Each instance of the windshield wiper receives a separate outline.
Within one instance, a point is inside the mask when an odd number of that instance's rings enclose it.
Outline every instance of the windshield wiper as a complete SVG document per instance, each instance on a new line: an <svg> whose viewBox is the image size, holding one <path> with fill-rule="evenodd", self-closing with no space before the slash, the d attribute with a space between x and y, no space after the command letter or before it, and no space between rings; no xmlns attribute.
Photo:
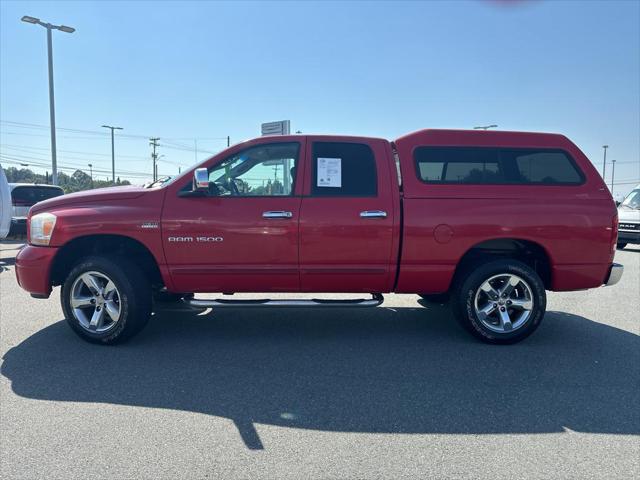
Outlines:
<svg viewBox="0 0 640 480"><path fill-rule="evenodd" d="M144 185L143 187L146 188L151 188L157 185L161 185L165 183L173 177L167 176L160 178L159 179L155 181Z"/></svg>

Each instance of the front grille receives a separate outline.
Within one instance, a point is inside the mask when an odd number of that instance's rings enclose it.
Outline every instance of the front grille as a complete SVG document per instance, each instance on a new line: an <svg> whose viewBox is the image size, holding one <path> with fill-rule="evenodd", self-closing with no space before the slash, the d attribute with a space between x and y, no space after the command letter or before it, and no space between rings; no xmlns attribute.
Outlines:
<svg viewBox="0 0 640 480"><path fill-rule="evenodd" d="M636 230L640 231L640 223L624 223L620 222L619 225L619 229L622 230Z"/></svg>

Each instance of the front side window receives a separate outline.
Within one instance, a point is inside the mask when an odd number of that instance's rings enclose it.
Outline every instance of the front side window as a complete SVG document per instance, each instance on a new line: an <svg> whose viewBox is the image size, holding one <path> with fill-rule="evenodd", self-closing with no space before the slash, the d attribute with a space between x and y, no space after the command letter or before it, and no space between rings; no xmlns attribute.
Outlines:
<svg viewBox="0 0 640 480"><path fill-rule="evenodd" d="M218 196L289 196L293 194L295 175L298 161L299 143L275 143L252 147L238 153L209 169L209 189L211 194Z"/></svg>
<svg viewBox="0 0 640 480"><path fill-rule="evenodd" d="M328 197L339 196L368 197L377 195L377 183L376 164L374 154L370 147L366 144L342 142L314 142L312 160L312 196L319 196Z"/></svg>

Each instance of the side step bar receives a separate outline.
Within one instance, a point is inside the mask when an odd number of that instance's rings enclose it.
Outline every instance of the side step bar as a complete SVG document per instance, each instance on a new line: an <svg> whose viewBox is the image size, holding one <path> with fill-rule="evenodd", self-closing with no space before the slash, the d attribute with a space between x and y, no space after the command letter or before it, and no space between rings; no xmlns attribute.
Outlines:
<svg viewBox="0 0 640 480"><path fill-rule="evenodd" d="M318 299L284 299L272 300L268 299L248 300L238 300L216 299L212 300L186 299L182 300L187 306L198 308L227 308L232 307L236 308L257 307L262 308L267 307L288 308L292 307L297 308L353 308L375 307L382 304L384 300L383 294L374 293L371 299L356 299L340 300Z"/></svg>

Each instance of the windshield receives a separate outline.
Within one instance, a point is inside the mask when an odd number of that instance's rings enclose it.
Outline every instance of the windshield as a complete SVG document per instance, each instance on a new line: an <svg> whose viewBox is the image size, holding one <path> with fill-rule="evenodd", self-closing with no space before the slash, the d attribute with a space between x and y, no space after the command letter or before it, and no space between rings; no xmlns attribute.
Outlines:
<svg viewBox="0 0 640 480"><path fill-rule="evenodd" d="M627 207L634 209L640 209L640 189L636 189L631 192L624 200L621 205Z"/></svg>

